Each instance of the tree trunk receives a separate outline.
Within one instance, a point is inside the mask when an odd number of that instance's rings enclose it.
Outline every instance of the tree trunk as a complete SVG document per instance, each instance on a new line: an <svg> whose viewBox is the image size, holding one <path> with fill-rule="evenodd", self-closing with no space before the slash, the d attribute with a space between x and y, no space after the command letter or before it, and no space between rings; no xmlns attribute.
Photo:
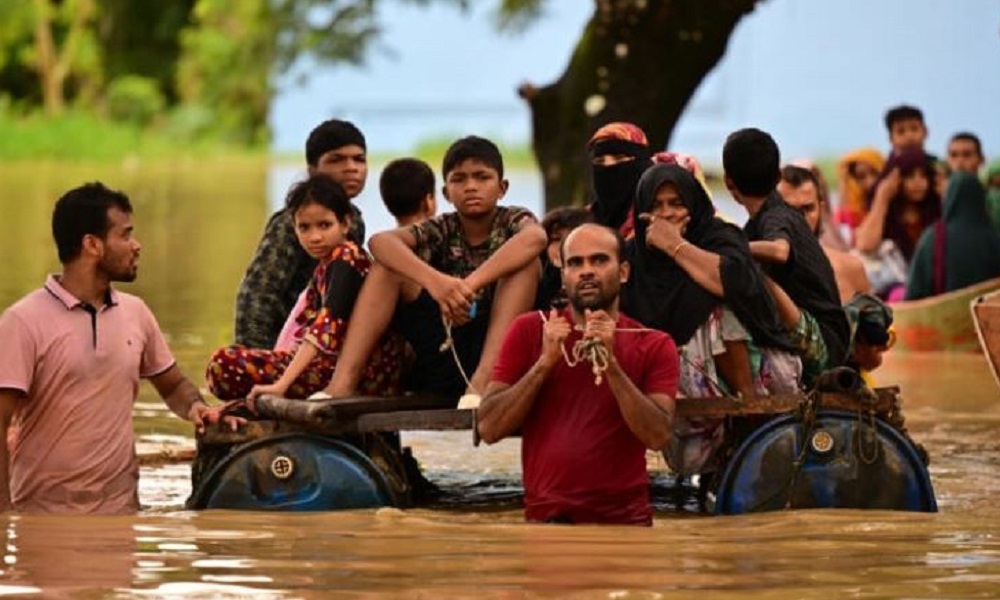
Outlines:
<svg viewBox="0 0 1000 600"><path fill-rule="evenodd" d="M53 26L52 12L53 8L48 0L34 0L36 17L34 34L37 54L36 67L40 80L43 102L46 113L50 115L59 115L64 109L63 80L58 73L54 38L52 30Z"/></svg>
<svg viewBox="0 0 1000 600"><path fill-rule="evenodd" d="M55 20L52 15L60 8L50 0L34 0L36 12L35 38L37 57L36 68L40 78L44 105L47 115L60 115L65 107L65 82L72 70L76 55L94 11L93 0L78 0L70 7L72 14L61 48L57 48L57 44L54 32Z"/></svg>
<svg viewBox="0 0 1000 600"><path fill-rule="evenodd" d="M590 135L603 124L619 120L633 122L646 132L652 149L664 148L681 113L703 79L723 56L731 33L741 18L750 12L760 0L595 0L596 9L575 49L567 69L556 82L538 89L526 83L518 90L532 110L533 147L543 178L547 209L584 202L589 188L590 172L585 147Z"/></svg>

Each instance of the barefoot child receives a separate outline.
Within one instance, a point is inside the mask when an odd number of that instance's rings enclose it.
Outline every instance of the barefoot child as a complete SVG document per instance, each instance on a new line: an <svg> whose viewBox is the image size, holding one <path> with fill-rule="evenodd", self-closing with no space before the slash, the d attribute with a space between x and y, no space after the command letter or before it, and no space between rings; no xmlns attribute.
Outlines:
<svg viewBox="0 0 1000 600"><path fill-rule="evenodd" d="M432 314L431 319L396 315L397 327L416 352L416 362L408 380L408 389L456 398L466 391L483 391L507 327L516 315L531 309L539 276L538 257L547 242L544 231L527 209L496 205L507 189L500 152L491 141L470 135L453 143L443 159L444 197L455 206L455 212L442 214L426 221L373 236L370 246L377 262L362 289L341 360L328 391L332 396L349 396L356 392L368 357L398 310L418 315ZM448 338L453 342L454 355L448 346L441 346Z"/></svg>
<svg viewBox="0 0 1000 600"><path fill-rule="evenodd" d="M298 242L311 257L319 261L292 322L292 343L281 349L259 349L238 345L221 348L212 355L206 372L209 388L218 398L226 400L255 397L264 394L304 399L329 384L335 368L350 315L363 281L371 266L367 254L348 238L352 224L350 200L343 187L325 175L315 175L293 187L286 200L286 210L293 218ZM391 395L396 393L400 370L398 338L382 340L368 365L361 391L369 395Z"/></svg>

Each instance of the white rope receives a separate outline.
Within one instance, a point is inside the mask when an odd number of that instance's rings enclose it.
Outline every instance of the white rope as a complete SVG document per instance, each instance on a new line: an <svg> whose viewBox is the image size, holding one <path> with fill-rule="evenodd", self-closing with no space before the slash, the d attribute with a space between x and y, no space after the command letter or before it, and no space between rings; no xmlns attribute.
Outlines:
<svg viewBox="0 0 1000 600"><path fill-rule="evenodd" d="M601 385L603 376L610 364L610 350L599 340L595 338L582 338L574 343L571 351L572 357L568 354L564 345L560 343L560 349L566 363L571 368L576 366L585 360L591 363L591 369L595 379L595 386ZM647 332L656 330L646 328L616 328L614 332ZM537 310L543 322L547 324L548 320L543 311ZM584 331L582 327L574 325L574 331Z"/></svg>
<svg viewBox="0 0 1000 600"><path fill-rule="evenodd" d="M477 408L481 399L481 394L473 386L470 379L464 369L459 358L452 334L452 321L442 315L442 321L445 331L446 336L444 341L439 348L440 353L450 350L454 361L461 375L467 386L466 390L471 390L471 394L466 393L459 400L458 408Z"/></svg>
<svg viewBox="0 0 1000 600"><path fill-rule="evenodd" d="M568 354L565 346L560 343L560 350L567 365L572 368L584 361L590 362L592 372L595 378L595 386L600 386L603 381L603 377L610 364L610 350L599 340L595 338L583 338L574 343L572 350L572 357ZM446 336L444 341L439 348L440 352L450 351L456 366L466 384L467 388L472 394L463 395L459 403L459 408L473 407L478 405L481 395L472 384L460 361L452 334L453 323L448 319L442 316L442 321ZM632 333L657 331L649 328L616 328L615 332ZM539 310L538 313L545 324L548 320L543 311ZM574 330L583 331L582 327L574 325Z"/></svg>

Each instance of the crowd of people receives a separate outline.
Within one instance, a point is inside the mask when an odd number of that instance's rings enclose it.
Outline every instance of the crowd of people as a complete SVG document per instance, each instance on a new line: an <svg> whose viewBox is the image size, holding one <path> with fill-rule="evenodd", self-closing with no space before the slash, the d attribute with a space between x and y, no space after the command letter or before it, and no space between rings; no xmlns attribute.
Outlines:
<svg viewBox="0 0 1000 600"><path fill-rule="evenodd" d="M839 202L834 203L822 172L809 162L782 163L777 142L765 131L747 127L729 135L722 150L724 186L748 214L742 229L718 214L704 173L694 157L652 149L640 127L619 121L599 128L587 145L595 194L588 206L558 208L539 221L528 209L500 204L508 190L501 153L489 139L469 135L454 142L443 157L443 196L453 210L437 214L435 172L413 157L391 161L379 177L380 196L399 227L372 235L366 251L364 217L353 201L368 181L367 144L361 130L345 120L325 120L310 133L305 150L308 177L290 188L284 208L271 216L237 293L234 344L214 351L205 370L209 390L227 404L209 409L193 384L179 372L153 317L141 300L112 288L112 282L132 281L141 245L133 238L129 198L95 182L70 191L57 202L52 225L64 271L6 311L0 321L0 426L16 432L0 450L0 506L25 511L121 512L136 509L137 472L129 417L139 378L149 378L174 412L196 423L236 428L261 394L298 398L438 394L478 404L478 433L489 444L518 432L522 435L526 517L537 522L650 524L646 449L661 451L675 473L711 473L726 431L723 420L676 417L676 396L749 398L809 389L823 371L846 364L869 378L891 343L892 308L885 301L925 297L1000 275L1000 167L993 165L984 186L977 177L985 162L978 138L966 132L952 136L944 163L924 151L927 129L919 109L901 105L885 115L891 148L886 158L872 148L851 152L838 164Z"/></svg>

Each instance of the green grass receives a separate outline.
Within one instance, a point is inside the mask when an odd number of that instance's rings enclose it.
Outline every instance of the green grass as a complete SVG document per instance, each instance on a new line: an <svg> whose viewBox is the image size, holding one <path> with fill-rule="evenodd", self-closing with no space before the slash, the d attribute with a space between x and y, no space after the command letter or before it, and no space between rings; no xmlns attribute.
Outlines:
<svg viewBox="0 0 1000 600"><path fill-rule="evenodd" d="M110 121L87 113L71 111L55 118L38 113L18 115L6 110L0 110L0 159L9 161L46 159L99 161L138 157L154 158L175 156L206 155L222 152L229 154L264 154L265 150L229 144L211 139L191 140L169 135L154 128L144 129L134 124Z"/></svg>
<svg viewBox="0 0 1000 600"><path fill-rule="evenodd" d="M58 117L50 117L38 112L20 116L0 105L0 161L39 160L111 161L135 157L148 158L164 158L182 156L235 155L265 156L269 154L266 149L229 144L214 138L191 139L183 136L172 135L165 127L143 128L134 124L107 120L89 113L71 110ZM414 156L426 161L436 170L454 137L436 136L419 141L410 151L394 153L372 152L372 162L383 163L404 156ZM532 169L537 167L530 146L499 144L507 169ZM277 162L299 163L302 159L301 150L271 154Z"/></svg>

